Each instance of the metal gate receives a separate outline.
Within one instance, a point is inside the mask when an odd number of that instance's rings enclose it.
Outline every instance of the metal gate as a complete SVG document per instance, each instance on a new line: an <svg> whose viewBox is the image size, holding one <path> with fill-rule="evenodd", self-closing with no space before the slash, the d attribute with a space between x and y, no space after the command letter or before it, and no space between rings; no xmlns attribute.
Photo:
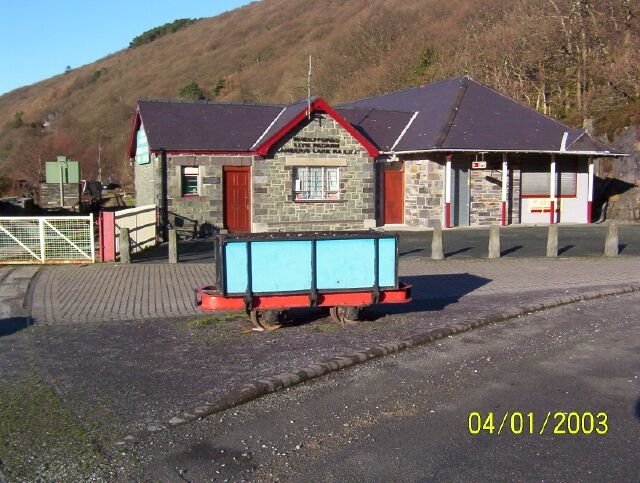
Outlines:
<svg viewBox="0 0 640 483"><path fill-rule="evenodd" d="M45 263L80 263L95 262L95 248L93 214L89 216L54 217L0 217L0 263L24 263L28 264Z"/></svg>

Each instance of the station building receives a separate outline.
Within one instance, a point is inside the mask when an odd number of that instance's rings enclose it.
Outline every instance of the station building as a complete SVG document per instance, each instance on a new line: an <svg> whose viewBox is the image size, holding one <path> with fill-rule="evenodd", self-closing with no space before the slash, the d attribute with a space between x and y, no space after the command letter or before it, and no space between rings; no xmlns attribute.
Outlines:
<svg viewBox="0 0 640 483"><path fill-rule="evenodd" d="M383 225L432 227L439 223L444 227L541 223L590 223L591 217L595 158L623 155L593 139L586 131L571 128L465 76L463 77L333 106L318 97L288 105L139 100L134 117L129 152L134 161L137 204L158 204L166 224L185 219L213 228L241 232L365 229Z"/></svg>

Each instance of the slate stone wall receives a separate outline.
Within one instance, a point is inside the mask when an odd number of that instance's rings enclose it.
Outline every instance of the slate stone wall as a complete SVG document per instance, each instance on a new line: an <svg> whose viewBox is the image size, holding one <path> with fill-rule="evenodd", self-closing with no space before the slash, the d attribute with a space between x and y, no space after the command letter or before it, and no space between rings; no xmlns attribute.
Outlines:
<svg viewBox="0 0 640 483"><path fill-rule="evenodd" d="M434 227L443 220L445 168L443 162L423 159L425 160L405 160L405 224L412 226Z"/></svg>
<svg viewBox="0 0 640 483"><path fill-rule="evenodd" d="M375 178L374 161L368 155L359 142L330 117L325 115L314 115L311 121L284 139L273 149L269 158L255 160L253 167L253 223L252 232L361 229L375 226ZM333 201L294 201L293 171L295 163L303 164L309 160L322 164L322 160L339 165L340 199ZM305 152L300 147L311 139L330 139L326 147ZM314 146L322 146L321 141Z"/></svg>
<svg viewBox="0 0 640 483"><path fill-rule="evenodd" d="M251 166L253 162L253 156L212 156L174 155L167 158L168 206L171 223L178 228L190 226L197 222L199 232L204 225L205 230L216 231L223 228L223 166ZM181 170L182 166L200 167L200 195L183 197L181 193Z"/></svg>
<svg viewBox="0 0 640 483"><path fill-rule="evenodd" d="M521 188L521 173L520 164L516 162L516 163L509 162L510 179L509 194L509 200L510 200L508 224L517 224L521 223L521 200L520 196Z"/></svg>
<svg viewBox="0 0 640 483"><path fill-rule="evenodd" d="M477 226L497 224L501 223L502 176L501 170L481 169L470 169L470 226Z"/></svg>

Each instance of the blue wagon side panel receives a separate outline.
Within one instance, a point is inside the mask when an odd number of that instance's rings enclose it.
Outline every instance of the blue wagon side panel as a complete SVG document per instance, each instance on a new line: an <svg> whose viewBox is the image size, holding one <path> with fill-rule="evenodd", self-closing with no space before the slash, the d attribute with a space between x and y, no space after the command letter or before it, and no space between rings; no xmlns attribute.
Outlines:
<svg viewBox="0 0 640 483"><path fill-rule="evenodd" d="M219 285L224 294L236 295L248 293L263 294L308 293L313 297L315 291L375 290L376 285L381 288L397 288L398 266L397 237L365 233L332 234L328 236L306 237L294 234L282 235L278 238L254 239L248 238L226 239L222 236L217 247Z"/></svg>
<svg viewBox="0 0 640 483"><path fill-rule="evenodd" d="M229 242L224 247L226 286L226 293L242 293L246 292L248 284L247 255L247 242Z"/></svg>
<svg viewBox="0 0 640 483"><path fill-rule="evenodd" d="M378 258L379 264L379 287L395 287L397 283L396 250L397 252L396 242L396 238L382 238L378 240L379 246L378 250L379 254Z"/></svg>
<svg viewBox="0 0 640 483"><path fill-rule="evenodd" d="M316 265L317 269L317 286L318 290L328 289L332 290L365 288L374 286L374 239L344 239L342 240L318 240Z"/></svg>
<svg viewBox="0 0 640 483"><path fill-rule="evenodd" d="M312 280L311 266L312 262L312 241L268 241L252 242L251 247L252 271L252 290L257 293L276 292L310 291Z"/></svg>

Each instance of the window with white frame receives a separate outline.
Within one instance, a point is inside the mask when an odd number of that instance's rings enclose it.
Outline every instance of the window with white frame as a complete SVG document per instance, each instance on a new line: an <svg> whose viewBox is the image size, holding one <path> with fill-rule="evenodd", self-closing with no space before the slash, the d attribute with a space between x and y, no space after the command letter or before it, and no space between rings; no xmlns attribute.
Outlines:
<svg viewBox="0 0 640 483"><path fill-rule="evenodd" d="M181 196L185 197L192 196L199 196L199 167L182 166L180 172L181 170Z"/></svg>
<svg viewBox="0 0 640 483"><path fill-rule="evenodd" d="M294 167L293 174L294 200L304 201L307 200L339 200L339 167Z"/></svg>

